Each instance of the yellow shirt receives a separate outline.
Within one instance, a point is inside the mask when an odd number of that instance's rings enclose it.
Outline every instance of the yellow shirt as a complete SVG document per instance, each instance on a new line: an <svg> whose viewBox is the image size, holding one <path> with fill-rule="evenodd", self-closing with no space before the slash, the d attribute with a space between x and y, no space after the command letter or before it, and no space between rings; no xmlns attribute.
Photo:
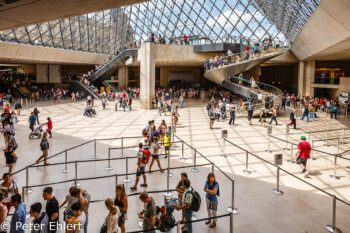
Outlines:
<svg viewBox="0 0 350 233"><path fill-rule="evenodd" d="M164 142L165 146L170 146L170 137L166 136L164 138Z"/></svg>

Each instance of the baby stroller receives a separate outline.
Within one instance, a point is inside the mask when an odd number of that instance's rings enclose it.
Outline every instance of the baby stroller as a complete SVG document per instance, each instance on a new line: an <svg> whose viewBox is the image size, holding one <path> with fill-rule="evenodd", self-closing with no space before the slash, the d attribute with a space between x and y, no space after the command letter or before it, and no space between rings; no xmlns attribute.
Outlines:
<svg viewBox="0 0 350 233"><path fill-rule="evenodd" d="M175 219L173 215L173 211L174 211L176 204L177 206L178 201L176 198L172 198L168 199L165 198L165 206L162 206L160 210L161 214L160 220L160 224L156 226L162 232L167 232L171 230L175 225Z"/></svg>
<svg viewBox="0 0 350 233"><path fill-rule="evenodd" d="M40 139L42 136L43 129L41 128L44 126L40 125L36 128L35 129L35 130L29 134L29 139Z"/></svg>
<svg viewBox="0 0 350 233"><path fill-rule="evenodd" d="M83 115L85 116L92 117L92 115L97 115L96 111L93 109L87 110L89 109L85 109L85 111Z"/></svg>

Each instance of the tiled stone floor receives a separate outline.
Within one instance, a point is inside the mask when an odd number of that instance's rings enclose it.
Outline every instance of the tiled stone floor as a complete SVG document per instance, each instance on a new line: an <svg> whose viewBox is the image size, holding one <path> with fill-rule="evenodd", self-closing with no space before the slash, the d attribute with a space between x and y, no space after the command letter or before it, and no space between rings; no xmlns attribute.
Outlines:
<svg viewBox="0 0 350 233"><path fill-rule="evenodd" d="M266 128L258 126L258 119L254 119L253 126L249 126L245 117L237 118L235 126L228 126L228 120L215 122L214 129L209 130L209 123L204 104L190 100L185 103L185 108L180 110L180 118L176 134L227 173L235 182L235 205L240 213L234 216L234 232L249 233L259 232L268 233L326 232L325 225L331 223L332 203L331 197L306 184L302 180L306 181L350 203L349 170L345 167L350 165L350 161L339 158L337 173L339 180L328 178L333 171L334 156L315 151L314 156L317 160L309 161L310 177L305 179L300 173L300 168L296 165L285 162L290 156L290 151L283 151L284 142L274 139L270 142L273 153L266 153L268 138ZM40 111L41 123L49 115L53 121L53 137L50 141L50 156L93 139L111 138L133 136L139 137L148 120L154 119L158 125L163 118L170 123L170 116L160 116L156 110L147 111L139 109L139 104L135 100L133 111L115 112L112 104L107 105L107 110L103 111L100 103L96 103L97 116L90 118L83 117L83 103L71 103L67 101L56 105L46 102L36 104ZM110 162L114 170L106 171L107 161L92 161L78 164L78 179L111 175L111 177L80 181L83 188L89 191L93 200L101 200L114 196L115 174L126 174L125 160L115 160ZM19 157L15 171L34 163L40 153L39 140L28 140L28 110L24 110L19 118L16 137L19 144L17 151ZM282 168L297 176L300 180L281 171L280 176L280 189L284 191L284 196L276 196L271 192L276 186L276 168L250 155L248 168L252 173L248 176L241 171L245 168L245 152L227 143L225 147L226 158L220 156L224 152L221 132L228 129L228 140L271 162L275 153L284 153ZM70 172L63 174L64 164L45 167L37 167L29 168L29 185L38 185L74 179L74 164L68 164ZM321 112L320 117L314 122L305 122L297 121L298 130L291 129L289 139L296 143L304 132L343 128L349 125L347 119L331 120ZM190 168L172 170L174 176L170 178L170 187L174 188L182 171L187 172L193 185L201 194L207 173L211 171L211 166L199 167L199 173L192 173ZM220 188L218 215L227 213L226 208L231 204L231 183L219 171L215 169ZM98 232L107 212L102 201L90 205L89 232ZM141 210L142 206L137 196L131 196L128 201L130 206L126 226L128 231L139 230L136 212ZM172 151L171 167L189 166L193 164L193 152L188 146L183 147L186 161L180 161L181 153L181 144L176 144L176 151ZM68 161L83 160L90 160L94 153L93 141L80 147L68 151ZM337 201L337 226L344 232L350 232L350 225L349 221L350 207ZM229 217L219 219L217 229L211 230L202 222L194 223L194 232L229 232ZM148 175L149 186L146 190L165 190L167 178L163 173L156 172ZM114 140L97 141L97 154L100 159L107 159L108 147L120 147L121 139ZM278 118L280 126L273 125L273 135L281 139L285 139L285 126L290 116L280 111ZM59 202L63 200L73 182L52 185ZM29 204L39 201L43 202L41 195L42 187L35 187L25 202ZM323 146L323 142L315 142L314 147L321 151L336 153L337 149L335 141L329 141L329 147ZM140 138L124 139L124 146L136 146ZM25 172L14 175L20 186L25 185ZM51 164L64 162L64 153L50 159ZM163 193L152 194L158 206L163 204ZM207 217L204 200L201 209L196 215L199 219ZM343 136L343 130L329 132L329 138ZM129 172L135 172L135 159L129 158ZM325 133L311 134L311 139L325 139ZM128 156L135 156L137 149L131 148L124 151ZM113 149L110 158L119 158L120 149ZM206 160L197 153L197 164L207 164ZM341 144L339 148L340 152L350 149L349 144ZM130 175L131 183L126 184L127 189L132 186L136 176ZM0 160L2 171L6 171L3 156ZM161 158L162 167L167 168L167 160ZM174 214L177 220L181 217L180 213L175 211ZM118 177L119 184L124 177ZM344 157L350 158L345 152ZM139 187L138 192L144 191Z"/></svg>

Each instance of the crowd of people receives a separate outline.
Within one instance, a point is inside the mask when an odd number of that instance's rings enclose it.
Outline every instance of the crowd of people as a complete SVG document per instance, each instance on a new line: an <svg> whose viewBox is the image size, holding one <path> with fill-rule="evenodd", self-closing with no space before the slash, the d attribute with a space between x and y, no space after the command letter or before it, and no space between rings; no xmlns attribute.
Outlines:
<svg viewBox="0 0 350 233"><path fill-rule="evenodd" d="M32 80L34 80L36 79L36 75L31 73L25 73L13 72L7 71L9 72L0 72L0 80L4 80L9 82L9 84L13 87L20 87L22 86L30 88Z"/></svg>

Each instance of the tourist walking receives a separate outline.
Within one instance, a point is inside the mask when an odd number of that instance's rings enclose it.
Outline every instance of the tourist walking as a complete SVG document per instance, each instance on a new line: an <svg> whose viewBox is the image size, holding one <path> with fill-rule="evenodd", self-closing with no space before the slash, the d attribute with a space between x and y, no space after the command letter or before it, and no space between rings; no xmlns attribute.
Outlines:
<svg viewBox="0 0 350 233"><path fill-rule="evenodd" d="M22 109L22 105L20 101L17 101L15 105L15 109L17 112L17 114L19 117Z"/></svg>
<svg viewBox="0 0 350 233"><path fill-rule="evenodd" d="M8 173L11 174L12 174L13 167L15 166L17 159L17 157L13 149L13 145L9 144L8 145L6 149L5 149L4 153L6 160L6 167L10 168L9 169Z"/></svg>
<svg viewBox="0 0 350 233"><path fill-rule="evenodd" d="M272 113L271 119L269 123L270 124L273 122L271 121L275 121L276 125L278 125L277 116L277 112L275 107L274 106Z"/></svg>
<svg viewBox="0 0 350 233"><path fill-rule="evenodd" d="M235 121L235 108L233 107L231 107L230 112L230 118L229 125L232 125L230 124L234 125Z"/></svg>
<svg viewBox="0 0 350 233"><path fill-rule="evenodd" d="M289 125L293 125L292 124L294 125L294 129L296 129L296 118L297 118L296 114L296 110L294 108L290 114L290 119L291 121Z"/></svg>
<svg viewBox="0 0 350 233"><path fill-rule="evenodd" d="M40 159L36 160L37 165L42 159L43 159L45 167L46 166L50 164L48 163L47 162L48 153L49 147L49 143L47 137L47 132L44 132L43 137L40 144L41 150L43 153L43 155L38 158Z"/></svg>
<svg viewBox="0 0 350 233"><path fill-rule="evenodd" d="M145 172L145 167L149 160L150 154L151 154L149 150L147 150L143 149L143 143L139 143L139 150L137 154L137 165L136 178L134 186L129 188L133 191L136 190L137 190L137 186L141 175L143 176L143 184L140 185L143 187L147 187L147 182Z"/></svg>
<svg viewBox="0 0 350 233"><path fill-rule="evenodd" d="M301 136L301 140L302 140L298 145L298 150L295 156L297 158L296 163L297 164L302 168L302 175L303 173L305 177L308 176L309 172L306 168L307 161L310 157L310 152L312 148L311 148L310 144L306 141L306 137L305 136Z"/></svg>
<svg viewBox="0 0 350 233"><path fill-rule="evenodd" d="M161 171L162 169L160 162L158 154L161 148L158 143L159 139L158 137L153 137L153 142L152 140L150 148L151 150L151 155L152 157L151 162L149 168L149 172L151 172L152 167L155 161L156 161L158 166Z"/></svg>
<svg viewBox="0 0 350 233"><path fill-rule="evenodd" d="M53 127L52 122L50 117L47 117L47 121L48 120L44 125L47 125L47 129L46 132L50 135L49 138L52 138L52 129Z"/></svg>

